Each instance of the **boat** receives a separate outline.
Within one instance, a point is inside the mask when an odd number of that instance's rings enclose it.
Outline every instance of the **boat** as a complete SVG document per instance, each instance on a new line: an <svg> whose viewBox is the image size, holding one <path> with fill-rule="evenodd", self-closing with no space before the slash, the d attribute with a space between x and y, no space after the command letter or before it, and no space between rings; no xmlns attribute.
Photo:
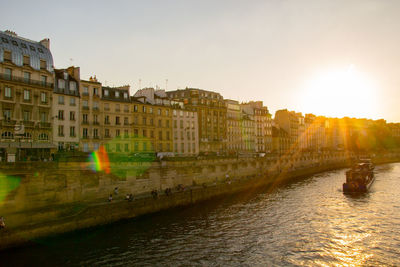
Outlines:
<svg viewBox="0 0 400 267"><path fill-rule="evenodd" d="M360 159L357 163L353 165L351 169L346 172L346 181L343 185L343 193L363 193L368 191L375 179L374 172L374 166L370 159Z"/></svg>

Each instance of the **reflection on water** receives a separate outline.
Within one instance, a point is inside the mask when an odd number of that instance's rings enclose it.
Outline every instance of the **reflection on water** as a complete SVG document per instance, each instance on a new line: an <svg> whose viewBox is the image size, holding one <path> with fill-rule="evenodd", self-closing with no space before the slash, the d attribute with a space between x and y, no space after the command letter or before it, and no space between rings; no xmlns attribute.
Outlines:
<svg viewBox="0 0 400 267"><path fill-rule="evenodd" d="M237 195L222 199L210 201L193 207L180 208L111 225L45 240L33 247L14 250L0 254L0 258L12 266L26 264L105 266L113 265L166 266L348 266L400 266L400 188L399 184L400 164L390 164L376 167L376 179L369 193L358 195L344 195L341 190L342 184L345 179L345 170L323 173L277 189Z"/></svg>

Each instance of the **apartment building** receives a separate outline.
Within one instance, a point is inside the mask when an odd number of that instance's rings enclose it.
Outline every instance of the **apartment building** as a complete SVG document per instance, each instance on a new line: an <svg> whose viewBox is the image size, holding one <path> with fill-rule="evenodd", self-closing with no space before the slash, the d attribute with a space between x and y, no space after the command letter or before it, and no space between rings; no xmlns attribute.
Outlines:
<svg viewBox="0 0 400 267"><path fill-rule="evenodd" d="M55 69L55 79L52 104L53 136L53 142L57 147L59 151L71 151L79 149L79 139L80 125L79 120L80 114L79 105L80 99L79 95L80 75L80 71L79 67L70 67L67 69Z"/></svg>
<svg viewBox="0 0 400 267"><path fill-rule="evenodd" d="M54 86L54 76L53 59L50 49L50 43L49 39L44 39L39 42L20 37L16 33L9 31L0 31L0 128L1 132L0 149L0 157L2 161L7 161L11 162L28 159L36 160L41 159L49 159L55 148L52 141L52 127L51 118L52 102L51 102Z"/></svg>
<svg viewBox="0 0 400 267"><path fill-rule="evenodd" d="M200 153L222 153L226 152L227 138L227 122L226 117L227 109L223 98L219 93L193 88L185 88L166 92L169 98L175 101L179 101L183 102L186 108L197 112L198 116L198 123L199 147Z"/></svg>

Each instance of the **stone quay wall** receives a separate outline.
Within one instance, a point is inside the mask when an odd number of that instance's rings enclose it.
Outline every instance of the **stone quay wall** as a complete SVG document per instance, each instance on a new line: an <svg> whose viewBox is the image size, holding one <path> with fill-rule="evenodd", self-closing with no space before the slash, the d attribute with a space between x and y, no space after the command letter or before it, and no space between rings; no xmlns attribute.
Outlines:
<svg viewBox="0 0 400 267"><path fill-rule="evenodd" d="M276 185L293 179L328 170L349 166L355 156L344 153L308 154L258 158L221 158L178 161L144 162L130 162L112 163L110 173L92 171L87 163L67 162L63 163L49 162L12 165L1 165L1 179L18 181L17 187L7 190L7 183L2 183L4 188L0 188L0 216L5 216L6 228L0 230L0 249L21 245L43 237L114 222L120 220L175 207L197 203L214 197L248 191L261 187ZM373 157L375 163L395 162L400 160L400 153L392 152ZM131 202L124 200L126 194L134 194L135 200ZM159 194L157 198L153 198L150 193L153 190L158 190ZM163 193L166 188L172 188L172 194L168 196ZM113 202L108 202L109 194L113 194ZM118 194L114 191L117 186Z"/></svg>

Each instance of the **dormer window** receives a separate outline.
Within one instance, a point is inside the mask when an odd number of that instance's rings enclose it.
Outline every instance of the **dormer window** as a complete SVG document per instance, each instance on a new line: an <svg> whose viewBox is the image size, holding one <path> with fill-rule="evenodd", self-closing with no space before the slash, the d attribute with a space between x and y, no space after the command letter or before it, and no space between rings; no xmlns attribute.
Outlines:
<svg viewBox="0 0 400 267"><path fill-rule="evenodd" d="M127 99L128 97L128 95L125 91L124 95L124 99Z"/></svg>
<svg viewBox="0 0 400 267"><path fill-rule="evenodd" d="M42 48L38 48L38 50L40 53L44 53Z"/></svg>
<svg viewBox="0 0 400 267"><path fill-rule="evenodd" d="M70 81L69 84L70 91L75 91L76 89L76 85L75 81Z"/></svg>
<svg viewBox="0 0 400 267"><path fill-rule="evenodd" d="M7 39L3 37L1 38L4 43L8 43L8 39Z"/></svg>
<svg viewBox="0 0 400 267"><path fill-rule="evenodd" d="M40 60L40 68L42 69L46 69L46 61L44 60Z"/></svg>
<svg viewBox="0 0 400 267"><path fill-rule="evenodd" d="M106 90L104 90L104 94L107 98L109 96L109 92L106 88Z"/></svg>
<svg viewBox="0 0 400 267"><path fill-rule="evenodd" d="M69 73L65 72L63 74L64 79L67 80L68 78L68 74Z"/></svg>
<svg viewBox="0 0 400 267"><path fill-rule="evenodd" d="M31 45L29 46L31 51L36 51L35 47Z"/></svg>
<svg viewBox="0 0 400 267"><path fill-rule="evenodd" d="M27 49L27 48L26 44L22 43L21 42L21 47Z"/></svg>
<svg viewBox="0 0 400 267"><path fill-rule="evenodd" d="M64 89L65 87L65 81L63 79L59 79L58 82L58 88L60 89Z"/></svg>
<svg viewBox="0 0 400 267"><path fill-rule="evenodd" d="M12 44L15 46L18 46L18 43L14 40L12 40Z"/></svg>
<svg viewBox="0 0 400 267"><path fill-rule="evenodd" d="M119 91L115 91L115 97L118 98L120 97Z"/></svg>

